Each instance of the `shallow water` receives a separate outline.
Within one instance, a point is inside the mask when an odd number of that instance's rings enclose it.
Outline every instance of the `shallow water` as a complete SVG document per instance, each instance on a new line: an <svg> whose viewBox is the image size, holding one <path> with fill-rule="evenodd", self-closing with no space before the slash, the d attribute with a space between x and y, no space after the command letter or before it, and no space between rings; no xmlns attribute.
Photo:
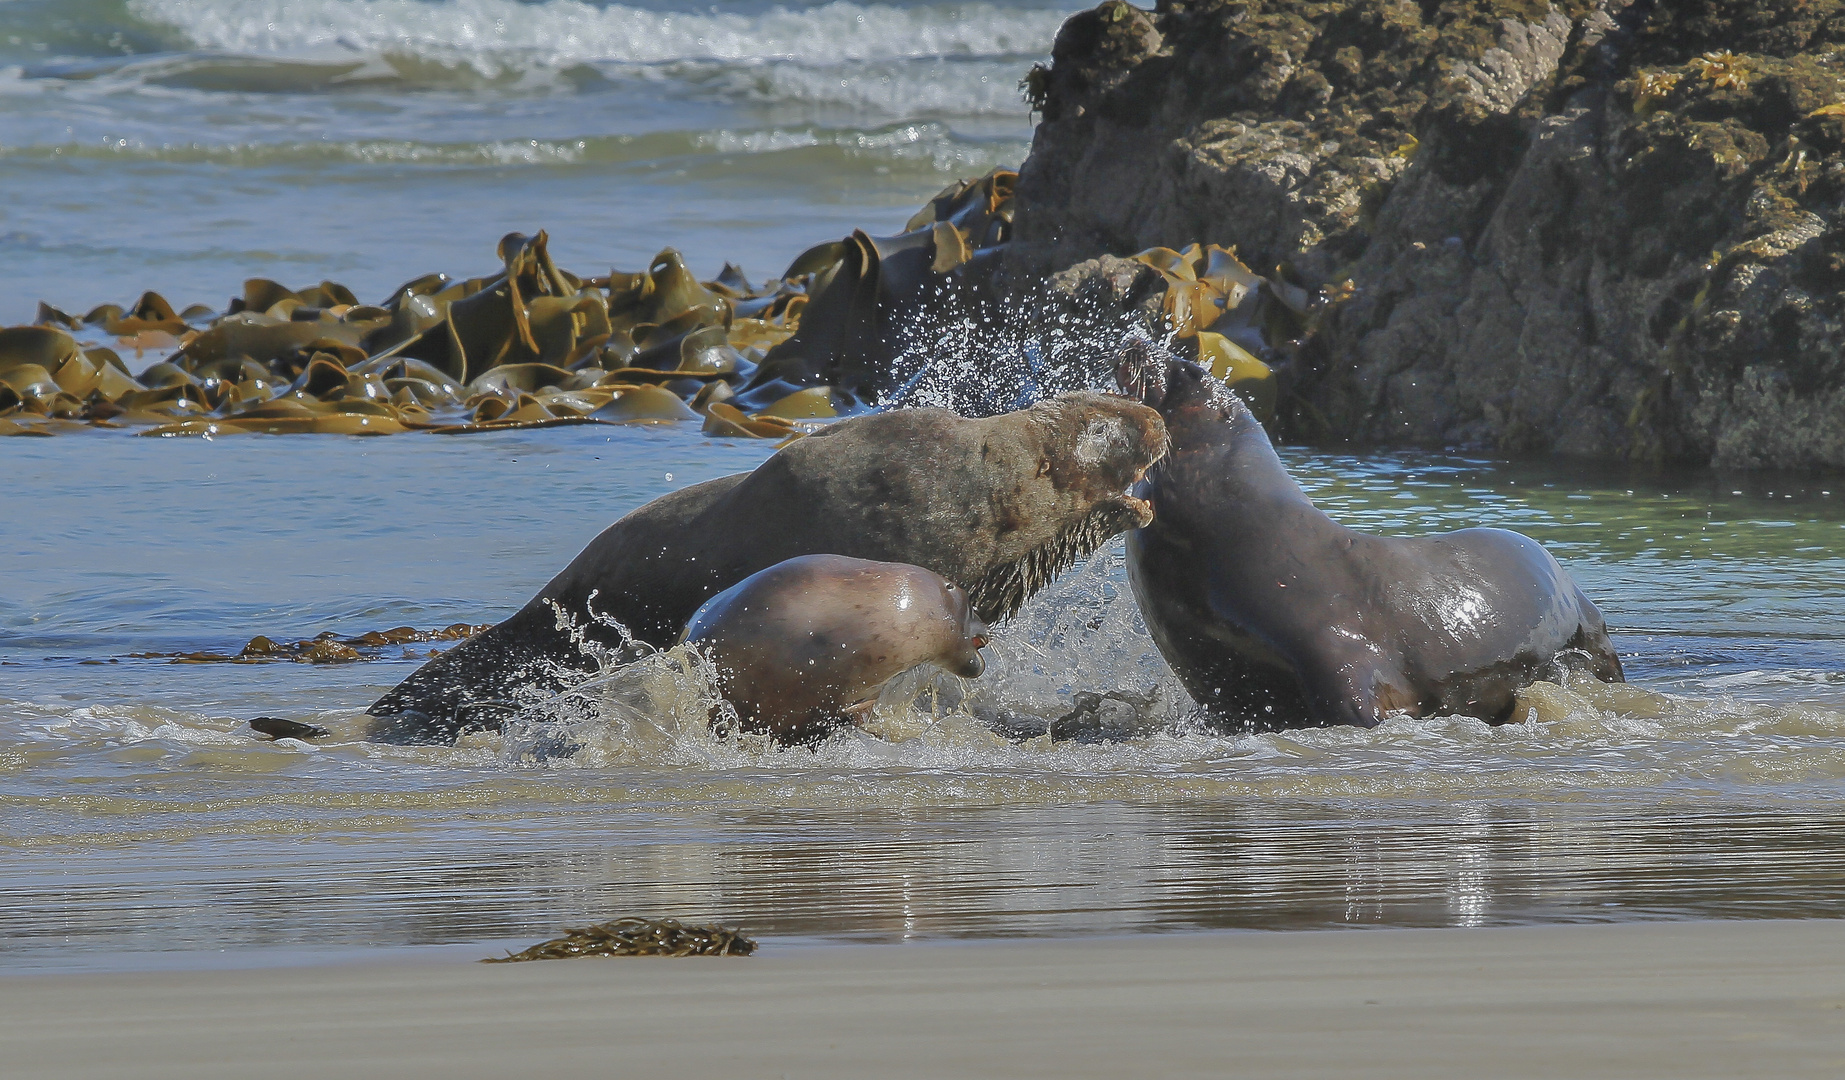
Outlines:
<svg viewBox="0 0 1845 1080"><path fill-rule="evenodd" d="M594 427L447 437L149 440L101 431L5 443L0 491L0 970L153 965L209 951L301 959L366 949L534 939L579 922L635 914L724 919L761 935L827 940L1835 913L1845 891L1845 597L1839 552L1845 495L1822 483L1399 454L1284 453L1323 506L1352 524L1394 533L1497 523L1532 533L1557 552L1607 614L1636 692L1539 691L1529 721L1494 729L1465 717L1393 722L1376 729L1241 736L1202 731L1137 623L1114 548L1059 583L995 638L987 677L920 698L918 679L892 689L868 731L796 751L711 734L706 686L666 655L456 748L377 748L350 741L354 715L426 658L428 645L358 664L175 664L130 653L235 652L248 640L493 621L514 609L604 526L648 498L758 463L770 449L676 430ZM221 305L252 274L299 286L331 276L372 300L421 272L479 273L502 233L548 228L560 263L586 273L641 266L672 244L704 275L733 259L760 280L808 246L860 227L890 233L943 184L1022 159L1031 129L1015 84L1077 4L1027 0L702 4L656 0L0 0L0 190L0 323L29 319L35 298L77 311L156 288L177 304ZM1155 701L1122 730L1056 726L1077 691L1130 691ZM315 720L336 733L321 745L256 739L242 721L259 714ZM1006 328L932 327L930 343L966 356L1007 351ZM1010 740L967 714L1009 716Z"/></svg>
<svg viewBox="0 0 1845 1080"><path fill-rule="evenodd" d="M17 970L123 963L157 950L291 950L291 954L548 936L562 926L634 913L724 919L761 935L837 940L1346 925L1469 925L1528 921L1831 914L1845 895L1845 599L1838 548L1845 496L1823 483L1513 464L1422 453L1355 456L1286 450L1287 462L1326 508L1350 523L1391 533L1495 522L1528 531L1555 550L1607 614L1636 692L1548 691L1529 721L1496 728L1465 718L1392 721L1379 728L1232 736L1198 729L1137 622L1113 548L1059 582L998 636L971 698L1055 720L1076 690L1166 691L1165 708L1114 741L1002 739L962 711L909 706L914 684L888 693L870 732L842 735L811 751L712 735L698 706L705 687L666 656L600 681L598 719L566 725L573 754L483 735L454 748L373 747L350 741L351 718L423 655L343 665L169 663L130 652L235 651L248 639L493 620L515 608L606 523L661 492L757 463L768 448L669 429L569 428L453 437L148 440L112 433L9 442L0 520L0 965ZM256 740L240 721L258 713L316 720L337 732L323 745Z"/></svg>

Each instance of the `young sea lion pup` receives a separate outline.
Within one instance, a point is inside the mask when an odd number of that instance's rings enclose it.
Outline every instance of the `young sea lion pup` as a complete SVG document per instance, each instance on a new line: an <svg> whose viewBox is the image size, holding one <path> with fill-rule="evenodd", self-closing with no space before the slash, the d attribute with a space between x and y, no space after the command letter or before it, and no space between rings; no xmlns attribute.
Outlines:
<svg viewBox="0 0 1845 1080"><path fill-rule="evenodd" d="M929 661L967 679L979 676L985 668L979 650L987 644L988 627L973 610L965 590L921 567L826 554L792 558L756 573L716 595L696 613L686 628L686 640L712 658L721 694L735 707L746 729L767 732L788 743L815 741L869 708L890 678Z"/></svg>
<svg viewBox="0 0 1845 1080"><path fill-rule="evenodd" d="M1259 422L1235 395L1203 369L1142 340L1126 345L1117 374L1124 391L1156 408L1166 421L1173 449L1136 490L1155 506L1153 522L1129 535L1127 564L1131 585L1155 642L1193 697L1223 718L1269 729L1338 724L1373 726L1389 714L1463 714L1498 723L1510 719L1514 692L1565 650L1578 650L1597 679L1622 681L1622 670L1597 609L1537 541L1506 529L1476 528L1419 538L1382 538L1344 528L1317 509L1284 469Z"/></svg>
<svg viewBox="0 0 1845 1080"><path fill-rule="evenodd" d="M641 507L606 529L517 613L423 666L371 706L371 739L399 742L449 742L468 729L496 726L516 710L519 696L557 691L595 667L568 629L573 624L593 644L613 649L624 644L617 630L592 615L619 622L640 641L659 648L676 642L692 614L710 597L758 571L795 556L826 553L921 566L967 589L975 613L990 623L1006 616L1061 571L1120 532L1146 523L1152 510L1127 491L1166 450L1165 428L1155 410L1114 395L1075 391L999 417L972 419L941 409L904 409L846 419L785 447L752 472L690 486Z"/></svg>

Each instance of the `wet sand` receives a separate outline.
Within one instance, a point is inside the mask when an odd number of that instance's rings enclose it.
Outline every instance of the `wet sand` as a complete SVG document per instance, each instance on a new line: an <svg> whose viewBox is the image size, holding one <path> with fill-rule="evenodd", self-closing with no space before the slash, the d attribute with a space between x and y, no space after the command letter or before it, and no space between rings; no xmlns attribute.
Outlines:
<svg viewBox="0 0 1845 1080"><path fill-rule="evenodd" d="M751 959L590 959L500 966L450 962L361 963L313 968L0 977L0 1039L8 1077L609 1076L638 1077L1219 1077L1836 1077L1845 1074L1845 920L1588 925L1474 929L1212 934L884 947L769 948Z"/></svg>

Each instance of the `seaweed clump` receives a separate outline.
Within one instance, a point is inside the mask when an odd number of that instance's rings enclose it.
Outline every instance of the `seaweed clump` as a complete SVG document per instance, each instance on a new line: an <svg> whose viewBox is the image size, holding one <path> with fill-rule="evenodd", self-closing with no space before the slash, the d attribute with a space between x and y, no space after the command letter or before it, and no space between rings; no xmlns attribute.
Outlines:
<svg viewBox="0 0 1845 1080"><path fill-rule="evenodd" d="M804 251L781 276L756 285L735 265L701 281L674 249L663 250L644 270L583 277L555 264L545 232L508 234L497 246L498 269L461 280L436 272L410 279L378 304L364 303L337 281L293 289L266 278L250 278L222 310L197 304L180 311L151 290L130 306L102 305L78 317L41 301L32 325L0 329L0 435L47 435L89 427L133 427L153 436L314 433L381 436L415 430L452 434L570 424L698 422L709 436L790 439L806 433L814 424L872 406L887 382L893 322L906 307L1010 239L1013 172L1001 169L948 187L921 209L895 237L871 237L863 232Z"/></svg>
<svg viewBox="0 0 1845 1080"><path fill-rule="evenodd" d="M569 930L561 937L537 944L517 953L483 959L481 963L502 963L600 956L745 956L755 952L756 942L737 931L716 924L688 925L675 920L631 917Z"/></svg>
<svg viewBox="0 0 1845 1080"><path fill-rule="evenodd" d="M384 658L383 649L436 641L463 641L491 627L487 624L476 625L457 623L438 630L421 630L407 626L343 637L332 631L326 631L311 639L279 642L264 635L254 637L235 655L201 651L178 653L145 652L129 654L132 659L166 659L175 664L202 663L259 663L286 661L314 664L334 664Z"/></svg>

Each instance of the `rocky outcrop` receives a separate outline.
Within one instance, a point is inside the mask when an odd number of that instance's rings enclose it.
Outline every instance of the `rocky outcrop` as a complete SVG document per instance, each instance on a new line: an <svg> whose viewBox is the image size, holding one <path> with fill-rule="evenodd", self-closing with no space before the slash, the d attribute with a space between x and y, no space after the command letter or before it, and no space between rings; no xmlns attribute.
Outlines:
<svg viewBox="0 0 1845 1080"><path fill-rule="evenodd" d="M1113 0L1066 22L1048 67L1027 80L1043 119L1019 181L1013 262L1053 272L1098 255L1197 242L1235 245L1249 266L1321 291L1327 299L1308 337L1275 349L1284 384L1281 434L1298 440L1489 447L1503 451L1709 463L1724 467L1845 468L1845 0L1169 0L1150 13Z"/></svg>

